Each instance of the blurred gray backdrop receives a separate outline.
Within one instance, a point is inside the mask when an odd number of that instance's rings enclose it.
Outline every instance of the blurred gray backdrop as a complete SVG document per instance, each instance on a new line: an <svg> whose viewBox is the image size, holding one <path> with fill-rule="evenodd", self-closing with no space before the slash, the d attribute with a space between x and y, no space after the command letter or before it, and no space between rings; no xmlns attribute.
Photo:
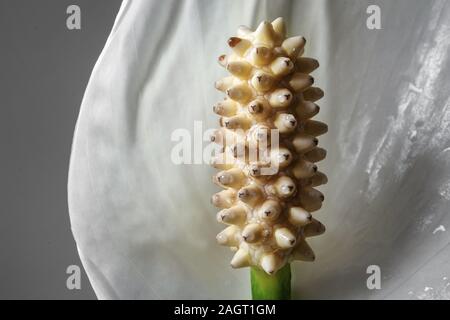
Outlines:
<svg viewBox="0 0 450 320"><path fill-rule="evenodd" d="M0 0L0 131L1 146L0 169L0 208L1 212L0 229L0 299L94 299L95 295L83 270L80 290L67 290L66 285L66 267L75 264L82 268L70 228L67 204L67 176L72 136L81 100L92 69L103 47L120 6L120 0L71 1L59 0L21 1L15 0ZM66 9L71 3L81 7L81 30L68 30L66 26Z"/></svg>

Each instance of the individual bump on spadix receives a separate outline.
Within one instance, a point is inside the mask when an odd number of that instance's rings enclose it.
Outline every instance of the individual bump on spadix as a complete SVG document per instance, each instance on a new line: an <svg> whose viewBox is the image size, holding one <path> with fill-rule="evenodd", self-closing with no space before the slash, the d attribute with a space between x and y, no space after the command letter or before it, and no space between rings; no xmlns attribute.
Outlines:
<svg viewBox="0 0 450 320"><path fill-rule="evenodd" d="M250 127L251 125L250 119L244 114L240 114L230 117L222 117L220 121L221 125L226 128L229 129L246 129Z"/></svg>
<svg viewBox="0 0 450 320"><path fill-rule="evenodd" d="M286 35L286 27L284 21L282 17L279 17L273 21L272 24L273 29L279 40L280 39L284 39Z"/></svg>
<svg viewBox="0 0 450 320"><path fill-rule="evenodd" d="M280 113L276 115L274 122L275 127L279 130L279 132L283 134L286 133L290 133L294 131L297 126L297 121L294 115L286 113Z"/></svg>
<svg viewBox="0 0 450 320"><path fill-rule="evenodd" d="M244 223L245 222L247 213L244 207L240 205L237 205L230 208L227 208L222 210L217 213L217 220L222 223L236 225L240 225Z"/></svg>
<svg viewBox="0 0 450 320"><path fill-rule="evenodd" d="M303 241L299 241L297 245L292 252L292 259L294 260L305 261L310 262L315 260L315 255L313 251L310 246L309 246L305 240L301 240Z"/></svg>
<svg viewBox="0 0 450 320"><path fill-rule="evenodd" d="M217 60L220 66L221 65L222 67L226 67L228 58L226 54L223 54L219 56Z"/></svg>
<svg viewBox="0 0 450 320"><path fill-rule="evenodd" d="M305 41L303 37L286 38L286 28L282 18L277 18L272 23L262 22L254 32L246 27L239 27L236 37L230 38L229 43L232 50L218 58L219 64L227 69L231 76L218 81L216 87L226 93L228 97L214 106L214 112L220 116L221 129L212 135L212 139L219 144L215 150L216 157L211 159L212 165L222 171L217 174L213 180L226 190L214 197L213 201L221 210L216 218L230 226L217 235L217 240L220 244L228 246L236 253L232 261L233 267L253 266L262 268L269 274L273 274L295 255L298 259L310 261L315 257L303 238L320 233L322 226L313 220L311 213L321 208L323 195L313 187L327 183L327 177L317 170L315 162L325 158L325 150L318 147L318 136L327 131L327 126L321 122L310 120L321 110L314 102L323 96L323 92L314 86L310 73L318 67L318 60L302 57ZM223 164L220 158L225 156L231 160Z"/></svg>
<svg viewBox="0 0 450 320"><path fill-rule="evenodd" d="M234 101L230 99L226 99L216 103L213 107L213 111L217 114L223 116L229 117L235 115L236 113L237 107L237 103Z"/></svg>
<svg viewBox="0 0 450 320"><path fill-rule="evenodd" d="M239 236L240 230L239 228L233 225L232 225L221 231L218 235L217 233L216 239L219 244L225 246L234 247L238 247L240 242L239 240Z"/></svg>
<svg viewBox="0 0 450 320"><path fill-rule="evenodd" d="M283 168L287 167L292 161L293 157L293 156L289 149L282 147L280 148L271 150L270 155L272 164L276 164L278 167Z"/></svg>
<svg viewBox="0 0 450 320"><path fill-rule="evenodd" d="M211 157L210 163L214 168L222 170L226 170L231 168L235 165L235 160L233 156L228 152L221 152Z"/></svg>
<svg viewBox="0 0 450 320"><path fill-rule="evenodd" d="M238 199L243 202L249 205L254 206L258 203L261 202L264 196L263 192L259 186L255 184L245 186L240 189L237 193Z"/></svg>
<svg viewBox="0 0 450 320"><path fill-rule="evenodd" d="M327 184L328 180L327 176L323 173L319 171L315 173L315 175L311 177L311 182L310 186L312 187L316 187L322 185Z"/></svg>
<svg viewBox="0 0 450 320"><path fill-rule="evenodd" d="M237 31L237 35L242 38L246 37L247 36L251 33L253 32L250 28L244 25L242 25L238 27Z"/></svg>
<svg viewBox="0 0 450 320"><path fill-rule="evenodd" d="M222 208L230 208L235 202L236 196L236 192L232 189L226 189L228 190L223 190L215 194L211 197L211 202L215 207Z"/></svg>
<svg viewBox="0 0 450 320"><path fill-rule="evenodd" d="M297 72L308 74L310 73L319 67L319 63L316 59L305 57L298 57L296 61L296 68Z"/></svg>
<svg viewBox="0 0 450 320"><path fill-rule="evenodd" d="M291 207L289 210L288 214L288 218L289 222L296 226L301 227L306 225L312 222L312 217L311 213L305 210L304 208L300 207Z"/></svg>
<svg viewBox="0 0 450 320"><path fill-rule="evenodd" d="M282 89L278 89L271 93L269 100L270 105L274 108L285 108L289 106L293 98L293 95L288 89L284 88L280 88Z"/></svg>
<svg viewBox="0 0 450 320"><path fill-rule="evenodd" d="M280 248L285 249L291 248L295 245L296 241L296 237L292 231L285 227L283 227L275 229L274 233L274 237L277 244Z"/></svg>
<svg viewBox="0 0 450 320"><path fill-rule="evenodd" d="M259 209L258 212L259 217L264 220L271 221L275 220L276 219L280 216L282 210L281 206L279 202L271 199L269 199L264 202Z"/></svg>
<svg viewBox="0 0 450 320"><path fill-rule="evenodd" d="M245 80L249 78L252 70L252 67L248 62L244 61L233 61L228 63L226 67L229 72L233 75L240 79Z"/></svg>
<svg viewBox="0 0 450 320"><path fill-rule="evenodd" d="M307 134L314 136L319 136L324 134L329 131L328 130L328 125L322 122L313 120L309 120L304 122L304 132Z"/></svg>
<svg viewBox="0 0 450 320"><path fill-rule="evenodd" d="M240 248L234 255L230 263L233 268L239 268L246 267L250 266L250 257L248 251L242 248Z"/></svg>
<svg viewBox="0 0 450 320"><path fill-rule="evenodd" d="M275 76L280 77L288 74L293 70L294 66L293 62L288 58L286 57L279 57L275 59L274 59L272 63L270 64L270 68L272 72Z"/></svg>
<svg viewBox="0 0 450 320"><path fill-rule="evenodd" d="M224 145L225 143L225 133L223 128L219 128L221 129L214 130L210 136L210 141L220 145Z"/></svg>
<svg viewBox="0 0 450 320"><path fill-rule="evenodd" d="M310 101L314 102L320 99L324 96L324 91L317 87L310 87L304 91L302 92L304 100Z"/></svg>
<svg viewBox="0 0 450 320"><path fill-rule="evenodd" d="M245 182L245 176L240 168L233 168L231 169L222 171L218 173L215 177L215 181L220 185L226 187L233 187L231 188L241 187Z"/></svg>
<svg viewBox="0 0 450 320"><path fill-rule="evenodd" d="M278 255L274 253L269 253L264 255L263 255L260 261L261 268L268 274L271 275L275 274L283 265L285 260Z"/></svg>
<svg viewBox="0 0 450 320"><path fill-rule="evenodd" d="M292 77L289 82L289 84L295 92L300 92L311 86L314 82L314 78L311 76L307 74L299 73L294 73Z"/></svg>
<svg viewBox="0 0 450 320"><path fill-rule="evenodd" d="M271 128L266 125L262 124L257 124L259 125L254 125L250 130L248 134L248 138L250 142L265 147L270 146L271 142Z"/></svg>
<svg viewBox="0 0 450 320"><path fill-rule="evenodd" d="M256 71L251 80L252 85L257 91L261 92L265 92L269 90L274 86L275 80L273 76L266 72L262 71Z"/></svg>
<svg viewBox="0 0 450 320"><path fill-rule="evenodd" d="M318 200L322 202L324 201L324 195L318 190L311 187L305 187L300 190L299 194L301 198L306 198L314 200Z"/></svg>
<svg viewBox="0 0 450 320"><path fill-rule="evenodd" d="M316 137L309 135L301 133L297 133L299 134L296 134L292 141L292 144L297 152L301 152L302 153L310 151L318 145L318 140Z"/></svg>
<svg viewBox="0 0 450 320"><path fill-rule="evenodd" d="M261 170L263 166L260 164L255 162L248 165L248 171L249 175L256 178L257 177L261 176Z"/></svg>
<svg viewBox="0 0 450 320"><path fill-rule="evenodd" d="M246 84L242 83L241 84L237 84L230 87L226 90L226 93L231 99L240 103L245 103L249 101L251 99L252 95L252 91L250 87Z"/></svg>
<svg viewBox="0 0 450 320"><path fill-rule="evenodd" d="M246 52L251 46L251 42L248 40L237 37L232 37L228 39L228 44L236 54L240 56L244 56Z"/></svg>
<svg viewBox="0 0 450 320"><path fill-rule="evenodd" d="M322 205L322 201L318 200L308 200L304 198L299 198L300 202L299 202L302 207L306 210L310 212L314 212L321 209Z"/></svg>
<svg viewBox="0 0 450 320"><path fill-rule="evenodd" d="M303 50L306 40L304 37L300 36L295 36L297 37L292 37L285 40L283 42L281 46L289 57L295 59Z"/></svg>
<svg viewBox="0 0 450 320"><path fill-rule="evenodd" d="M232 87L235 82L235 78L233 76L229 76L218 80L215 82L215 88L220 91L225 92L230 88Z"/></svg>
<svg viewBox="0 0 450 320"><path fill-rule="evenodd" d="M311 187L304 187L299 190L299 197L301 206L308 211L312 212L316 211L320 209L324 200L324 198L323 194L319 191Z"/></svg>
<svg viewBox="0 0 450 320"><path fill-rule="evenodd" d="M252 48L249 52L248 56L247 57L250 63L256 66L262 66L266 65L271 61L273 57L272 50L266 47L262 46L257 46L259 47Z"/></svg>
<svg viewBox="0 0 450 320"><path fill-rule="evenodd" d="M264 235L264 229L261 224L257 223L251 223L246 225L242 231L241 235L245 242L250 243L256 243L262 240Z"/></svg>
<svg viewBox="0 0 450 320"><path fill-rule="evenodd" d="M274 188L277 195L282 198L287 198L295 194L296 190L296 186L294 182L290 177L286 176L282 176L277 179L273 185Z"/></svg>
<svg viewBox="0 0 450 320"><path fill-rule="evenodd" d="M244 142L245 144L245 138L246 140L245 134L239 130L227 130L226 128L222 127L218 129L213 132L210 137L211 142L213 142L219 145L223 146L232 145L238 143ZM223 125L223 119L220 119L220 122L221 126Z"/></svg>
<svg viewBox="0 0 450 320"><path fill-rule="evenodd" d="M293 168L292 167L292 172L297 179L302 179L311 177L316 173L318 169L316 165L312 162L308 161L304 159L299 159L295 164Z"/></svg>
<svg viewBox="0 0 450 320"><path fill-rule="evenodd" d="M244 142L241 142L241 141L229 147L229 149L233 155L235 157L233 158L245 160L248 155L248 149Z"/></svg>
<svg viewBox="0 0 450 320"><path fill-rule="evenodd" d="M325 159L327 153L325 149L317 147L307 152L304 155L307 160L311 162L318 162L324 159Z"/></svg>
<svg viewBox="0 0 450 320"><path fill-rule="evenodd" d="M297 116L301 119L308 119L313 117L320 111L320 107L314 103L310 101L299 101L295 109Z"/></svg>
<svg viewBox="0 0 450 320"><path fill-rule="evenodd" d="M271 108L269 104L266 100L262 98L259 98L252 101L247 105L247 109L251 116L252 117L256 120L264 120L269 115Z"/></svg>
<svg viewBox="0 0 450 320"><path fill-rule="evenodd" d="M306 237L310 237L317 236L323 234L326 230L325 226L319 221L315 219L312 219L312 222L303 228L303 236Z"/></svg>
<svg viewBox="0 0 450 320"><path fill-rule="evenodd" d="M276 40L276 35L274 30L272 24L266 21L264 21L260 23L260 24L257 28L254 33L254 43L257 44L267 45L269 47L273 47Z"/></svg>

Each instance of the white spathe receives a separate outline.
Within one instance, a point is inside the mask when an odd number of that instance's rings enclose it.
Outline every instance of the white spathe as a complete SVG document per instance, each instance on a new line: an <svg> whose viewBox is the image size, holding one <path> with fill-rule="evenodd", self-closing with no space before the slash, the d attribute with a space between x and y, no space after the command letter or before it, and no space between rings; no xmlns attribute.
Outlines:
<svg viewBox="0 0 450 320"><path fill-rule="evenodd" d="M210 198L216 189L211 182L212 169L205 165L175 165L170 161L172 131L180 127L193 131L194 120L203 121L204 129L218 126L211 106L222 97L213 87L213 82L227 73L215 62L219 55L229 50L225 42L242 23L255 28L259 22L283 16L288 24L288 35L303 35L307 40L305 56L317 58L322 66L312 74L326 95L319 103L322 109L318 119L329 124L329 132L319 143L328 150L328 158L319 166L329 177L329 184L320 189L325 193L325 205L316 215L327 227L327 233L310 241L318 259L314 263L298 262L293 265L294 298L450 298L446 277L450 277L450 223L450 2L442 0L428 1L377 1L381 9L382 30L366 29L368 1L316 1L132 0L123 3L105 47L94 69L83 100L75 132L70 166L68 188L71 223L81 258L97 296L102 299L202 298L213 299L250 297L248 269L234 270L229 266L233 253L217 244L215 236L223 228L216 221ZM366 268L372 264L380 265L382 275L381 290L368 290Z"/></svg>

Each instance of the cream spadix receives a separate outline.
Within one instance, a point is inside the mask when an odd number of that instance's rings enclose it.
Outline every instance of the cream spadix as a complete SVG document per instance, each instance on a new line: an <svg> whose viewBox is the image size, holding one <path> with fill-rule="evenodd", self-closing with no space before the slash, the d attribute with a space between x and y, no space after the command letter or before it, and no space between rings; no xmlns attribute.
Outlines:
<svg viewBox="0 0 450 320"><path fill-rule="evenodd" d="M231 155L233 159L222 164L214 157L213 166L221 170L213 180L226 190L213 195L213 204L222 210L216 215L219 221L229 226L216 236L219 244L231 247L236 251L231 262L233 268L249 266L258 268L272 276L287 263L294 260L311 261L316 257L304 239L322 233L326 230L310 213L320 208L324 199L323 194L314 188L327 182L326 175L319 171L316 162L322 160L326 154L325 150L318 147L318 137L328 130L326 124L311 119L321 110L314 102L323 96L323 90L312 86L314 81L310 73L319 66L317 59L302 57L306 41L303 37L291 37L286 39L286 29L282 18L278 18L271 23L263 21L254 32L246 27L239 27L237 36L229 39L228 43L233 51L219 57L218 62L230 74L216 82L216 88L225 93L228 97L214 105L214 112L221 116L221 128L213 134L212 140L223 146L222 157ZM251 158L253 147L262 152ZM276 169L265 172L270 165ZM272 133L276 133L277 140L273 140Z"/></svg>
<svg viewBox="0 0 450 320"><path fill-rule="evenodd" d="M244 249L239 249L235 254L232 259L230 265L234 268L240 268L250 266L250 263L249 258L250 260L249 252Z"/></svg>

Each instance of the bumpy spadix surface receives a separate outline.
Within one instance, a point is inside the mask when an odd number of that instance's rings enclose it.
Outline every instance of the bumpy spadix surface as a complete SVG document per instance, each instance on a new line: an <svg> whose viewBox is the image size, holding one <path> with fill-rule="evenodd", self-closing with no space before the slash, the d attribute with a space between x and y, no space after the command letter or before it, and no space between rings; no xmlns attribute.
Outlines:
<svg viewBox="0 0 450 320"><path fill-rule="evenodd" d="M212 203L221 210L217 215L217 220L230 226L217 235L217 241L222 245L228 246L235 252L230 265L235 268L256 266L273 275L287 263L293 260L312 261L316 258L305 238L324 233L325 227L310 214L321 208L325 196L315 188L327 182L327 176L319 171L315 163L325 158L327 152L318 146L317 137L327 132L328 128L326 124L311 119L321 110L315 102L323 97L323 90L313 86L314 78L309 74L319 67L318 60L302 56L306 40L303 36L286 37L286 28L283 18L279 17L272 22L262 21L254 31L245 26L239 27L237 36L227 39L232 52L220 56L218 61L231 75L217 81L215 85L217 89L226 93L226 98L213 106L214 112L221 116L220 123L222 127L213 134L212 140L221 146L220 151L212 161L213 166L222 170L214 176L214 182L225 189L212 197Z"/></svg>
<svg viewBox="0 0 450 320"><path fill-rule="evenodd" d="M317 119L329 124L329 132L320 138L320 145L327 145L328 157L320 163L320 170L327 173L330 182L322 187L327 200L316 215L327 227L327 233L307 240L318 254L314 263L293 263L293 298L447 298L450 273L450 100L450 1L414 0L376 1L381 10L382 30L366 29L367 7L373 1L342 1L162 0L124 1L104 49L98 60L86 89L75 132L69 177L69 207L72 228L84 267L98 298L220 298L237 299L250 297L248 268L234 270L229 267L230 254L213 240L222 227L214 218L216 210L210 203L211 177L217 170L206 165L176 165L169 159L174 142L170 138L174 129L185 128L192 133L194 120L202 120L205 128L217 128L217 117L209 108L224 95L210 86L225 73L214 61L224 49L224 35L233 36L239 24L255 26L261 21L285 17L290 34L301 34L308 39L304 55L320 60L320 67L312 74L325 93ZM366 285L368 265L378 265L381 269L381 290L369 290Z"/></svg>

